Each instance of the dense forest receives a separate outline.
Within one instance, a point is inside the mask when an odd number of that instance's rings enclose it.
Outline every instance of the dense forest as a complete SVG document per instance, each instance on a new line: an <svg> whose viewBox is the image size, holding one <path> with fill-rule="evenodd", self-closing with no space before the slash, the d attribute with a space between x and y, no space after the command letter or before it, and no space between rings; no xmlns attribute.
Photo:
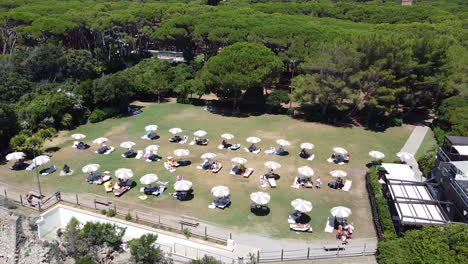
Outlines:
<svg viewBox="0 0 468 264"><path fill-rule="evenodd" d="M319 0L313 1L247 0L176 0L172 1L134 0L0 0L0 147L10 146L16 149L25 150L52 136L58 129L68 129L88 121L97 122L109 117L125 114L131 101L136 99L159 102L166 97L177 97L179 102L188 103L205 94L213 93L236 113L252 108L258 111L293 113L302 112L308 120L328 122L332 120L352 120L369 127L398 125L408 116L416 112L438 112L446 118L436 125L442 133L468 134L467 113L467 100L448 98L468 96L468 2L461 0L419 0L415 6L401 6L399 1L361 1ZM175 64L153 58L150 50L183 52L186 63ZM291 102L295 109L281 108ZM440 104L446 107L437 111Z"/></svg>

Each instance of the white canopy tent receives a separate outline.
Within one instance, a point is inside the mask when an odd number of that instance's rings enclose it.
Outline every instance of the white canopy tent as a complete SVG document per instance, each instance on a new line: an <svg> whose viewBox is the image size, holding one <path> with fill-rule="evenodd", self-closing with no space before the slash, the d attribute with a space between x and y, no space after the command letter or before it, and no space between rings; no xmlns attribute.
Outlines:
<svg viewBox="0 0 468 264"><path fill-rule="evenodd" d="M389 173L386 176L387 180L392 180L390 179L397 180L414 181L418 181L415 176L414 172L409 165L404 164L386 163L382 163L382 167Z"/></svg>
<svg viewBox="0 0 468 264"><path fill-rule="evenodd" d="M468 156L468 146L453 146L453 147L460 155L464 156Z"/></svg>

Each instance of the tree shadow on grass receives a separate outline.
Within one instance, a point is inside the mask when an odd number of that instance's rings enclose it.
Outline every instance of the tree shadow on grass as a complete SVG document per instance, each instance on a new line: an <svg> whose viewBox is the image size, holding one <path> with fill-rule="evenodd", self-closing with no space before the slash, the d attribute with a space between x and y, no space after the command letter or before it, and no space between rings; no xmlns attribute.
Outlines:
<svg viewBox="0 0 468 264"><path fill-rule="evenodd" d="M306 224L310 222L311 221L311 217L307 214L305 213L301 213L301 215L296 221L296 223L302 224Z"/></svg>
<svg viewBox="0 0 468 264"><path fill-rule="evenodd" d="M251 207L251 212L257 216L265 216L269 215L270 211L270 208L267 206L258 206L254 204L252 204Z"/></svg>
<svg viewBox="0 0 468 264"><path fill-rule="evenodd" d="M46 153L51 153L59 151L61 148L59 147L50 147L46 149L43 151Z"/></svg>

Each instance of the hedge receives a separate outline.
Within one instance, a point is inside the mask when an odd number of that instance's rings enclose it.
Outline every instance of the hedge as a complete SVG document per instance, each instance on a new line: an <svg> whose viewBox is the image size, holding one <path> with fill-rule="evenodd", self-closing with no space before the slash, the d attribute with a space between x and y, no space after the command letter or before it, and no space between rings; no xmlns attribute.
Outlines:
<svg viewBox="0 0 468 264"><path fill-rule="evenodd" d="M379 184L377 172L379 170L375 167L372 167L369 172L370 174L370 185L371 183L373 193L371 194L375 197L378 214L384 233L384 239L392 238L396 238L397 237L389 208L386 200L383 196L382 191L381 192L382 186L380 182Z"/></svg>
<svg viewBox="0 0 468 264"><path fill-rule="evenodd" d="M90 122L93 123L99 122L111 117L112 117L118 114L118 110L114 108L108 107L107 107L100 109L101 108L97 108L90 114L89 119Z"/></svg>

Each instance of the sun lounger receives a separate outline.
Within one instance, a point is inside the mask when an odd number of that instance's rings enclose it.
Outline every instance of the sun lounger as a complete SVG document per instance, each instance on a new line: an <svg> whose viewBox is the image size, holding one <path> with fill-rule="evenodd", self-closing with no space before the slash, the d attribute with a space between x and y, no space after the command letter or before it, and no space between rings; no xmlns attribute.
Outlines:
<svg viewBox="0 0 468 264"><path fill-rule="evenodd" d="M351 187L352 183L352 181L350 180L346 180L346 181L342 189L344 191L348 192Z"/></svg>
<svg viewBox="0 0 468 264"><path fill-rule="evenodd" d="M329 163L333 163L334 162L332 158L328 158L327 161Z"/></svg>
<svg viewBox="0 0 468 264"><path fill-rule="evenodd" d="M252 168L246 168L245 172L243 173L243 177L248 178L254 171L254 169Z"/></svg>
<svg viewBox="0 0 468 264"><path fill-rule="evenodd" d="M290 230L304 232L312 232L312 227L308 224L290 224Z"/></svg>
<svg viewBox="0 0 468 264"><path fill-rule="evenodd" d="M111 176L109 175L104 175L103 177L98 179L99 180L93 181L93 184L102 185L102 184L111 180Z"/></svg>
<svg viewBox="0 0 468 264"><path fill-rule="evenodd" d="M315 154L312 154L306 159L310 161L314 160L315 156Z"/></svg>
<svg viewBox="0 0 468 264"><path fill-rule="evenodd" d="M112 192L113 190L112 182L111 181L107 181L103 183L103 185L105 189L106 192Z"/></svg>
<svg viewBox="0 0 468 264"><path fill-rule="evenodd" d="M143 157L144 153L142 150L138 150L137 152L137 156L136 154L135 159L141 159Z"/></svg>
<svg viewBox="0 0 468 264"><path fill-rule="evenodd" d="M212 169L210 170L214 173L218 173L222 168L222 164L221 163L217 163L219 164L217 168L216 169Z"/></svg>
<svg viewBox="0 0 468 264"><path fill-rule="evenodd" d="M224 147L221 143L217 148L221 150L225 148Z"/></svg>
<svg viewBox="0 0 468 264"><path fill-rule="evenodd" d="M214 203L217 208L224 209L228 206L229 206L231 202L231 198L228 196L229 197L221 198L217 198L214 202Z"/></svg>
<svg viewBox="0 0 468 264"><path fill-rule="evenodd" d="M298 178L299 177L295 177L295 178L292 185L290 186L293 188L299 189L300 188L300 184L297 182Z"/></svg>
<svg viewBox="0 0 468 264"><path fill-rule="evenodd" d="M271 188L275 188L277 187L276 182L277 181L273 178L267 178L269 184Z"/></svg>
<svg viewBox="0 0 468 264"><path fill-rule="evenodd" d="M56 171L56 166L54 165L50 167L50 168L42 170L40 173L41 173L41 175L45 176L51 174Z"/></svg>
<svg viewBox="0 0 468 264"><path fill-rule="evenodd" d="M171 173L176 171L176 169L171 166L170 166L168 162L164 162L164 165L165 169L166 169L171 172Z"/></svg>
<svg viewBox="0 0 468 264"><path fill-rule="evenodd" d="M334 229L333 224L333 220L332 220L328 217L327 219L326 226L324 230L325 232L329 233L333 233Z"/></svg>
<svg viewBox="0 0 468 264"><path fill-rule="evenodd" d="M74 171L70 169L68 173L64 172L66 171L61 170L59 176L68 176L72 175Z"/></svg>
<svg viewBox="0 0 468 264"><path fill-rule="evenodd" d="M77 148L77 146L79 143L79 141L74 141L72 146L73 148Z"/></svg>
<svg viewBox="0 0 468 264"><path fill-rule="evenodd" d="M250 152L251 153L256 154L260 153L261 149L259 147L258 149L254 151L250 151L249 149L245 147L244 149L246 152Z"/></svg>
<svg viewBox="0 0 468 264"><path fill-rule="evenodd" d="M128 186L124 186L120 188L115 191L114 190L114 195L118 197L122 196L125 193L129 190L130 190L130 187Z"/></svg>
<svg viewBox="0 0 468 264"><path fill-rule="evenodd" d="M270 155L275 153L276 149L275 147L271 147L264 151L265 154Z"/></svg>
<svg viewBox="0 0 468 264"><path fill-rule="evenodd" d="M195 145L196 143L195 138L188 144L191 145Z"/></svg>
<svg viewBox="0 0 468 264"><path fill-rule="evenodd" d="M230 145L229 149L233 150L237 150L242 146L239 144L235 144L231 146Z"/></svg>
<svg viewBox="0 0 468 264"><path fill-rule="evenodd" d="M188 136L184 136L183 139L178 143L181 144L185 144L188 140Z"/></svg>
<svg viewBox="0 0 468 264"><path fill-rule="evenodd" d="M104 154L104 155L108 155L112 153L115 149L114 147L110 147Z"/></svg>
<svg viewBox="0 0 468 264"><path fill-rule="evenodd" d="M26 166L26 170L31 171L29 170L33 170L37 167L38 167L34 162L32 163L27 167Z"/></svg>

